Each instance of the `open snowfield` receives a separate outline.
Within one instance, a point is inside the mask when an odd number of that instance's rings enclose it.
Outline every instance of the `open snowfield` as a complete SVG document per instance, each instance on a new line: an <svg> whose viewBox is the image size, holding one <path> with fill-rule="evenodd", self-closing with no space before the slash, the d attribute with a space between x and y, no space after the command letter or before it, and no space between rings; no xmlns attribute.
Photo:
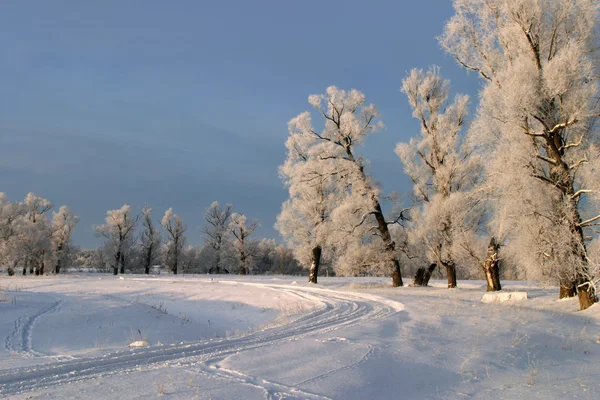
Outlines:
<svg viewBox="0 0 600 400"><path fill-rule="evenodd" d="M122 277L95 274L52 277L0 277L0 332L3 342L0 351L0 397L15 399L193 399L507 399L600 398L600 305L579 313L576 299L557 301L557 290L519 282L504 282L506 291L527 292L528 300L483 304L484 282L459 282L459 289L447 290L439 280L429 288L390 288L390 278L321 278L318 286L304 283L305 277L153 276L126 275ZM150 346L130 349L129 343L146 339Z"/></svg>

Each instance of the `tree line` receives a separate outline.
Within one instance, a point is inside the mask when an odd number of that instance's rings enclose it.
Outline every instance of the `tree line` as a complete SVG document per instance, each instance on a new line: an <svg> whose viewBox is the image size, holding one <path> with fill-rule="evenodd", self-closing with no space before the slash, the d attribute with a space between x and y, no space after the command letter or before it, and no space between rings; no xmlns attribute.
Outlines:
<svg viewBox="0 0 600 400"><path fill-rule="evenodd" d="M421 129L408 143L399 143L395 150L414 187L407 209L392 201L391 213L383 213L385 199L359 147L383 126L378 109L357 89L346 91L331 85L323 95L312 95L307 99L316 112L303 112L289 122L286 161L279 171L290 193L278 218L277 228L303 264L310 265L309 280L316 283L320 263L331 262L340 274L382 273L391 275L393 286L403 286L402 270L413 269L415 285L425 285L437 268L447 277L449 289L457 286L457 275L470 276L475 271L486 278L488 290L501 290L500 276L504 274L560 286L560 298L578 295L581 310L596 302L600 259L597 224L600 220L600 143L596 121L600 113L598 89L598 0L454 0L455 13L438 39L442 48L462 67L477 74L481 84L475 116L468 123L469 96L459 94L452 97L449 82L441 77L439 68L411 70L400 86Z"/></svg>
<svg viewBox="0 0 600 400"><path fill-rule="evenodd" d="M71 235L79 219L64 205L49 218L48 212L54 207L50 201L30 193L23 202L9 202L5 194L0 193L0 266L4 267L9 275L22 274L42 275L50 273L57 274L66 269L119 273L160 273L162 268L174 274L183 273L300 274L303 270L295 259L291 250L271 239L254 240L251 236L259 225L258 221L248 221L244 215L234 212L231 205L220 206L218 202L212 203L204 213L205 225L202 230L205 240L202 246L188 245L186 236L187 228L182 219L169 208L160 220L154 221L151 207L145 206L137 215L128 204L118 209L106 211L105 224L93 226L97 236L104 239L104 243L98 249L82 250L72 244ZM51 264L51 271L44 268Z"/></svg>

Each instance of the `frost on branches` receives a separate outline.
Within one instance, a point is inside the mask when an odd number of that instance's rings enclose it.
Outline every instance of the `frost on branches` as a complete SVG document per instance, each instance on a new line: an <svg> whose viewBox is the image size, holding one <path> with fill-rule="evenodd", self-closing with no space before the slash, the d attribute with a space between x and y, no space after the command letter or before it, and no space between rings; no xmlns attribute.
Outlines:
<svg viewBox="0 0 600 400"><path fill-rule="evenodd" d="M187 227L183 222L181 217L173 213L173 209L169 207L166 211L161 221L161 224L167 234L167 241L165 245L164 258L164 265L174 274L178 274L178 267L182 262L184 256L187 240L185 234Z"/></svg>
<svg viewBox="0 0 600 400"><path fill-rule="evenodd" d="M141 263L145 274L150 274L150 268L159 260L161 237L155 226L151 216L152 209L147 206L145 206L142 211L141 215L142 221L142 231L140 235L140 253Z"/></svg>
<svg viewBox="0 0 600 400"><path fill-rule="evenodd" d="M62 206L57 212L53 212L52 222L48 218L48 212L53 207L50 201L30 193L26 197L23 202L10 202L4 193L0 193L0 266L5 267L8 275L14 275L20 266L24 275L28 273L43 276L46 272L46 265L54 265L53 272L58 274L61 268L69 263L72 255L71 236L78 219L67 206Z"/></svg>
<svg viewBox="0 0 600 400"><path fill-rule="evenodd" d="M134 216L129 205L124 205L119 209L111 210L107 211L106 224L94 226L97 235L105 238L104 250L109 258L114 275L125 273L126 260L126 256L132 248L135 241L135 233L139 216Z"/></svg>
<svg viewBox="0 0 600 400"><path fill-rule="evenodd" d="M485 152L487 184L494 195L496 224L505 236L503 243L526 278L561 284L561 297L579 293L580 309L588 308L596 299L590 245L598 236L593 226L600 220L598 171L599 165L598 133L595 122L599 112L597 79L598 43L597 27L599 1L593 0L454 0L456 13L448 23L440 40L443 47L464 67L479 73L485 83L481 93L481 102L473 129L477 136L475 142Z"/></svg>
<svg viewBox="0 0 600 400"><path fill-rule="evenodd" d="M477 162L463 142L460 135L468 110L468 95L459 95L450 101L450 83L439 75L439 68L433 67L428 71L413 69L403 81L402 90L406 95L414 117L420 121L421 137L411 139L409 143L399 143L395 151L403 163L405 171L412 181L416 203L411 212L411 227L410 234L413 241L421 242L426 249L431 272L437 263L446 270L449 288L456 288L456 268L465 249L472 249L479 244L473 242L471 232L476 231L479 218L473 218L478 211L476 205L477 201L469 191L473 186L475 179ZM467 257L465 262L471 261Z"/></svg>
<svg viewBox="0 0 600 400"><path fill-rule="evenodd" d="M312 145L301 136L302 132L292 129L296 126L290 123L290 135L286 143L287 151L287 157L285 162L280 168L280 175L288 188L290 197L283 205L275 226L282 236L289 247L293 249L295 258L303 265L309 265L309 282L317 284L319 268L323 261L331 262L334 250L332 238L334 227L331 220L331 213L347 194L345 183L341 178L344 173L336 171L334 160L323 160L315 155L309 156L308 149L302 148L302 143Z"/></svg>
<svg viewBox="0 0 600 400"><path fill-rule="evenodd" d="M320 130L314 129L310 112L304 112L289 122L290 138L288 142L288 157L290 152L290 143L300 149L305 158L306 168L318 180L322 179L325 185L332 178L335 182L336 192L348 191L341 202L331 213L330 220L333 228L328 235L334 243L355 243L359 245L361 241L349 241L347 236L357 229L366 231L377 237L382 247L377 261L393 278L393 286L403 286L398 253L388 225L398 222L402 215L392 221L386 220L380 204L380 191L365 170L365 162L356 152L356 147L362 144L367 136L382 127L382 123L378 121L379 113L374 105L365 103L365 96L357 90L344 91L331 85L324 95L309 95L309 103L316 108L324 120L324 128ZM318 184L314 193L320 196ZM312 215L319 221L318 211ZM308 226L315 227L314 220ZM322 207L328 207L324 200Z"/></svg>
<svg viewBox="0 0 600 400"><path fill-rule="evenodd" d="M250 255L250 242L249 238L260 224L256 220L248 224L245 216L237 213L233 213L229 225L229 230L232 236L233 242L233 246L235 249L238 256L239 266L238 270L240 275L247 275L249 271L248 263Z"/></svg>
<svg viewBox="0 0 600 400"><path fill-rule="evenodd" d="M214 264L209 268L209 272L218 274L224 271L229 272L222 265L225 253L228 247L228 229L232 214L232 206L228 203L223 209L216 200L205 212L204 216L206 223L203 229L206 244L212 249L214 256Z"/></svg>

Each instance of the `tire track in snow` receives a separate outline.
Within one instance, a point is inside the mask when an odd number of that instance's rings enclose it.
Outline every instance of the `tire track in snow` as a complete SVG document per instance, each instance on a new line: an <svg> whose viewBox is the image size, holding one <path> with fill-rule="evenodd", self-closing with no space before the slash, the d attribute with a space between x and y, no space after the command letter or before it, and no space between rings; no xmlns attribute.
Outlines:
<svg viewBox="0 0 600 400"><path fill-rule="evenodd" d="M57 312L60 308L64 300L57 300L51 305L41 309L32 315L20 317L15 322L13 330L5 339L5 348L7 351L19 353L28 356L33 356L41 357L46 356L33 350L33 331L36 321L41 317L50 313Z"/></svg>
<svg viewBox="0 0 600 400"><path fill-rule="evenodd" d="M291 340L318 333L322 333L356 324L386 317L403 309L400 303L370 295L294 286L244 283L287 292L323 304L320 308L291 320L285 324L230 339L210 340L166 346L157 346L118 352L99 357L84 358L66 361L0 371L0 395L15 394L45 388L92 378L99 375L106 376L137 370L141 367L151 369L172 365L186 367L197 367L211 360L241 352ZM248 382L262 387L268 393L287 393L308 398L325 398L299 391L294 394L294 388L254 378L248 378ZM215 376L225 379L243 379L241 372L236 378L233 372L215 368L201 368L206 373L213 372ZM54 310L60 306L59 301L31 320ZM30 328L25 331L30 332L33 324L29 324Z"/></svg>

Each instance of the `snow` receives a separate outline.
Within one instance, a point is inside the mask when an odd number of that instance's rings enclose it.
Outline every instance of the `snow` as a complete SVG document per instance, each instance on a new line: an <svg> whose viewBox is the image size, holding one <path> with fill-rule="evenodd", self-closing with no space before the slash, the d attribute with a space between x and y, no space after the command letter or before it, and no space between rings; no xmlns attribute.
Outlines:
<svg viewBox="0 0 600 400"><path fill-rule="evenodd" d="M528 298L527 292L508 292L505 291L501 292L489 292L484 294L481 300L484 303L490 303L511 302L527 300Z"/></svg>
<svg viewBox="0 0 600 400"><path fill-rule="evenodd" d="M600 309L597 305L578 313L576 299L558 301L558 288L544 288L530 282L504 282L501 297L525 289L530 300L517 302L481 303L485 281L459 281L458 289L446 290L442 281L432 281L433 287L390 288L389 278L319 278L318 286L292 276L121 276L88 274L51 277L0 277L0 283L9 301L0 303L0 328L5 344L0 349L0 395L12 399L42 398L47 399L129 399L152 398L250 399L279 398L293 399L498 398L597 398L600 393ZM128 347L145 340L148 347Z"/></svg>

